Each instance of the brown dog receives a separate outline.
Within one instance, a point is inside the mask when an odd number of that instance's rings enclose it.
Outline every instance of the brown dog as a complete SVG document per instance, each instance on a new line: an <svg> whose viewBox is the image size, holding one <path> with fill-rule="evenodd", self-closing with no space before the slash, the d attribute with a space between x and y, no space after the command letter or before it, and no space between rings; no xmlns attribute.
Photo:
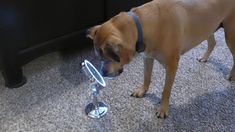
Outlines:
<svg viewBox="0 0 235 132"><path fill-rule="evenodd" d="M143 97L149 87L150 83L154 59L156 59L166 68L166 78L160 106L157 110L158 117L163 118L168 115L169 100L172 87L177 70L180 57L183 54L199 44L208 38L209 43L214 43L213 33L221 23L223 23L227 45L235 58L235 0L155 0L136 8L132 9L132 10L138 17L142 27L143 33L143 40L145 47L144 54L145 52L144 65L144 81L143 85L135 90L132 95L135 97ZM101 56L101 58L109 61L106 68L108 74L115 76L120 74L124 65L130 62L136 52L136 43L138 39L138 32L136 24L133 19L127 13L123 12L101 25L91 28L88 35L93 41L96 52ZM231 80L235 79L235 66L233 66L230 75ZM207 60L208 57L213 48L209 48L202 60Z"/></svg>

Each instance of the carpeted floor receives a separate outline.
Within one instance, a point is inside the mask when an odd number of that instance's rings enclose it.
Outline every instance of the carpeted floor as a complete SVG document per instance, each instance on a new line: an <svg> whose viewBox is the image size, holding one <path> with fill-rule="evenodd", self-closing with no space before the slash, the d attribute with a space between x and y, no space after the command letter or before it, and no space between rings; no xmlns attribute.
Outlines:
<svg viewBox="0 0 235 132"><path fill-rule="evenodd" d="M53 53L39 58L31 62L24 67L24 72L28 79L28 83L19 89L7 89L4 85L2 77L0 75L0 132L11 131L33 131L48 132L63 131L92 132L111 132L115 131L122 132L142 132L197 131L235 131L235 83L228 82L225 78L229 73L232 66L232 57L225 43L223 29L216 33L217 44L208 62L209 63L199 63L196 59L206 50L206 42L182 56L171 96L170 109L170 114L168 118L164 120L156 118L155 112L161 97L162 88L164 84L165 72L164 68L155 60L154 71L151 86L145 97L141 99L129 97L134 88L142 84L143 78L143 69L142 54L137 55L131 63L125 67L124 73L120 76L112 80L107 81L108 86L101 91L99 99L107 103L110 109L104 118L95 120L87 117L84 112L84 108L92 99L88 81L81 71L80 63L85 59L87 59L98 66L98 62L92 50L85 51L74 54L66 55L62 55L58 53Z"/></svg>

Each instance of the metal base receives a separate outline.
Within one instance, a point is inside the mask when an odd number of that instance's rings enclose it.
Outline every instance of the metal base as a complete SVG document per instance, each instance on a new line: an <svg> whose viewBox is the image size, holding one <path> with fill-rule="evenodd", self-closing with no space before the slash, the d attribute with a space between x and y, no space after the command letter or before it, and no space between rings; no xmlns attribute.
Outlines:
<svg viewBox="0 0 235 132"><path fill-rule="evenodd" d="M93 118L100 118L106 115L106 114L108 110L108 106L102 102L98 102L97 105L99 106L95 107L96 106L92 103L88 104L85 109L86 114L90 117Z"/></svg>

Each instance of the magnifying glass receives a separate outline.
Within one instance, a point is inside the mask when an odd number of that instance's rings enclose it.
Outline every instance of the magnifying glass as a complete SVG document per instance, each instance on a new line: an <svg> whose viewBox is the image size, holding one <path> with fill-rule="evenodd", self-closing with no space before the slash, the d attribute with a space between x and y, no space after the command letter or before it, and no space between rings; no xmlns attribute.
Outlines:
<svg viewBox="0 0 235 132"><path fill-rule="evenodd" d="M107 114L108 108L108 107L105 103L101 102L100 101L99 103L97 98L99 93L99 89L96 88L100 86L105 87L106 85L104 79L98 71L89 61L85 60L82 63L82 69L85 74L89 79L91 81L91 85L90 85L92 90L93 98L93 102L88 104L85 109L85 112L89 117L94 118L100 118Z"/></svg>
<svg viewBox="0 0 235 132"><path fill-rule="evenodd" d="M89 61L85 60L84 61L82 64L83 71L85 72L86 76L88 76L88 77L92 82L95 81L99 84L104 87L106 86L106 84L103 77L102 76L98 71Z"/></svg>

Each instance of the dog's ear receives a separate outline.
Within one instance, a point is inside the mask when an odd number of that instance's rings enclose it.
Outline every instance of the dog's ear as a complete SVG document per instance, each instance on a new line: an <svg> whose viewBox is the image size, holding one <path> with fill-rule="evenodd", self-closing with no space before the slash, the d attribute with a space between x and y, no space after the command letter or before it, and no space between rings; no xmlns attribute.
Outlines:
<svg viewBox="0 0 235 132"><path fill-rule="evenodd" d="M93 40L95 36L97 31L101 26L102 25L98 25L96 26L91 28L87 30L87 35L85 35L89 38Z"/></svg>
<svg viewBox="0 0 235 132"><path fill-rule="evenodd" d="M119 47L120 46L116 45L107 44L104 49L108 57L113 60L117 62L120 62Z"/></svg>

